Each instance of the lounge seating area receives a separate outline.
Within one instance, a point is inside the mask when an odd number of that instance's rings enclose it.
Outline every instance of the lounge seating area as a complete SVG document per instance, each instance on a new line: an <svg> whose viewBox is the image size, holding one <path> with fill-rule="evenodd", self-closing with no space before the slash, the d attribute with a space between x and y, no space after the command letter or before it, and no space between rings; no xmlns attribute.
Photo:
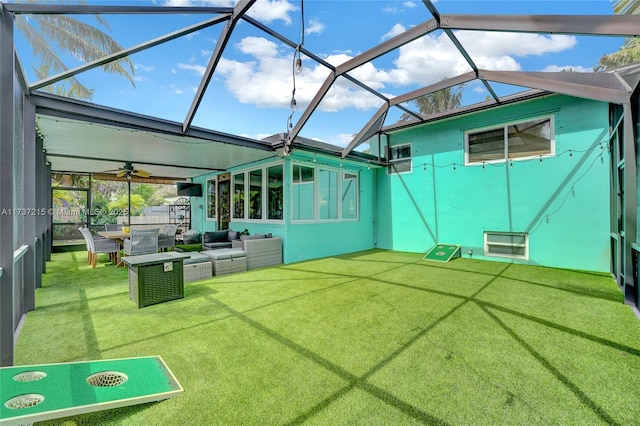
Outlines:
<svg viewBox="0 0 640 426"><path fill-rule="evenodd" d="M282 239L278 237L272 237L267 234L241 235L237 231L223 230L224 231L206 232L203 245L203 250L199 252L189 252L190 258L184 260L184 278L185 282L204 279L214 276L218 276L247 271L252 269L276 265L283 263ZM228 238L238 235L238 238Z"/></svg>

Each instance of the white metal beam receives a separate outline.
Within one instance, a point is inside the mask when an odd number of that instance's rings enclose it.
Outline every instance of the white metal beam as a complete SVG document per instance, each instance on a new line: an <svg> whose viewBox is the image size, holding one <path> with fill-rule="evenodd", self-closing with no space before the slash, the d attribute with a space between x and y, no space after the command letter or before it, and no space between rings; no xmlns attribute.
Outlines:
<svg viewBox="0 0 640 426"><path fill-rule="evenodd" d="M235 6L231 18L227 23L220 36L206 69L191 106L183 123L183 133L188 129L192 122L196 112L215 70L225 48L228 42L237 22L242 16L257 0L240 0Z"/></svg>
<svg viewBox="0 0 640 426"><path fill-rule="evenodd" d="M316 109L336 79L336 74L332 71L328 77L325 80L320 88L316 93L314 97L304 111L294 127L288 134L284 144L290 145L297 136L302 128Z"/></svg>
<svg viewBox="0 0 640 426"><path fill-rule="evenodd" d="M592 15L588 16L554 15L475 15L457 14L455 15L441 15L440 25L443 29L516 32L587 35L597 35L635 37L640 33L640 15Z"/></svg>
<svg viewBox="0 0 640 426"><path fill-rule="evenodd" d="M535 88L582 98L592 99L620 104L627 102L630 94L620 83L614 75L605 73L588 73L544 72L491 71L480 70L477 77L496 82L531 88Z"/></svg>
<svg viewBox="0 0 640 426"><path fill-rule="evenodd" d="M378 110L369 121L354 138L344 149L341 154L341 158L345 158L352 150L364 141L370 138L374 134L381 129L389 109L389 104L385 102Z"/></svg>
<svg viewBox="0 0 640 426"><path fill-rule="evenodd" d="M119 59L175 39L230 19L230 15L226 14L202 22L165 35L127 49L112 54L58 74L41 80L29 86L30 93L31 92L50 85L62 80L72 77L82 72L98 67Z"/></svg>
<svg viewBox="0 0 640 426"><path fill-rule="evenodd" d="M375 47L341 64L336 67L336 74L341 75L385 54L410 42L415 40L431 32L438 28L438 24L435 19L431 19L420 24L384 42L379 44Z"/></svg>

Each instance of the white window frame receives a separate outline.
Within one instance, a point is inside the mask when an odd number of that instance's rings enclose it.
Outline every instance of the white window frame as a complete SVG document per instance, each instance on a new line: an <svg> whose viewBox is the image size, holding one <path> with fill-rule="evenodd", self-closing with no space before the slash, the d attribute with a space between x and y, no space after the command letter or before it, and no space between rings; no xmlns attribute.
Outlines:
<svg viewBox="0 0 640 426"><path fill-rule="evenodd" d="M327 223L350 222L356 222L360 220L360 191L359 189L360 175L358 171L324 165L312 164L304 162L298 162L292 161L290 169L290 200L292 201L290 207L291 224ZM294 185L293 180L293 166L300 166L309 167L314 169L314 201L315 205L314 212L314 219L296 220L293 219L293 189ZM336 172L337 174L337 219L320 219L319 186L319 172L321 169ZM355 185L356 203L356 214L354 218L344 218L342 212L342 183L345 174L354 175L356 181Z"/></svg>
<svg viewBox="0 0 640 426"><path fill-rule="evenodd" d="M359 173L355 171L351 172L351 171L344 170L339 172L339 191L338 195L339 203L339 213L338 220L343 221L359 221L360 203L360 193L359 186L360 178ZM355 185L356 203L355 201L356 214L354 218L345 218L343 215L342 205L343 205L342 201L343 189L342 185L345 180L344 178L345 174L354 175L356 180Z"/></svg>
<svg viewBox="0 0 640 426"><path fill-rule="evenodd" d="M522 119L505 122L499 125L494 125L471 129L464 131L464 158L465 166L470 166L487 164L492 163L502 163L510 161L518 161L529 160L535 158L543 158L554 157L556 152L556 139L555 114L548 114L539 116L529 117ZM531 121L544 120L549 118L550 124L550 153L542 155L533 155L514 158L509 158L508 145L508 126L525 123ZM500 159L484 161L469 161L469 135L488 131L502 129L504 137L504 157Z"/></svg>
<svg viewBox="0 0 640 426"><path fill-rule="evenodd" d="M395 175L413 173L413 152L412 143L403 143L398 145L388 146L388 154L389 158L388 161L389 165L387 167L387 175ZM409 145L411 153L410 157L399 159L391 160L391 150L401 148ZM392 171L392 167L391 167L393 163L401 163L404 162L409 162L409 166L410 166L408 171L398 172Z"/></svg>
<svg viewBox="0 0 640 426"><path fill-rule="evenodd" d="M529 237L528 233L516 232L484 231L484 256L491 257L496 257L514 259L525 260L529 260ZM515 236L524 237L525 244L514 244L494 242L489 242L488 235L498 235ZM524 247L524 255L513 255L502 253L492 253L490 250L489 245L511 247Z"/></svg>
<svg viewBox="0 0 640 426"><path fill-rule="evenodd" d="M284 162L280 161L281 162L270 163L257 167L246 168L242 171L238 170L230 172L231 176L231 185L233 185L233 176L239 174L244 174L244 191L245 195L244 200L244 218L234 218L232 210L231 218L231 222L267 223L284 223L284 214L282 219L268 219L268 204L267 193L268 187L267 176L267 172L270 167L281 166L283 173L283 187L287 178L286 176ZM250 185L249 180L251 171L262 170L262 181L261 185L262 189L261 199L262 211L262 218L258 219L249 219ZM286 198L283 191L283 212L286 208Z"/></svg>
<svg viewBox="0 0 640 426"><path fill-rule="evenodd" d="M217 181L217 177L207 178L205 182L205 220L214 222L217 221L217 204L218 192ZM214 213L214 217L209 217L209 194L208 189L211 182L214 186L216 191L214 199L215 206Z"/></svg>

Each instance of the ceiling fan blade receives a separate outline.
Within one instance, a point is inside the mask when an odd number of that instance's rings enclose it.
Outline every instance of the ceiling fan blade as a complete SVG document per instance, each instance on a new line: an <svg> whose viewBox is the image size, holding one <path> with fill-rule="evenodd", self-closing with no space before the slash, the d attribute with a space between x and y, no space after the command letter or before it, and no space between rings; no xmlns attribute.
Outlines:
<svg viewBox="0 0 640 426"><path fill-rule="evenodd" d="M121 170L115 175L119 178L124 177L127 173L127 171L123 170Z"/></svg>
<svg viewBox="0 0 640 426"><path fill-rule="evenodd" d="M133 172L134 175L144 178L147 178L151 176L151 173L144 170L139 169L135 169Z"/></svg>

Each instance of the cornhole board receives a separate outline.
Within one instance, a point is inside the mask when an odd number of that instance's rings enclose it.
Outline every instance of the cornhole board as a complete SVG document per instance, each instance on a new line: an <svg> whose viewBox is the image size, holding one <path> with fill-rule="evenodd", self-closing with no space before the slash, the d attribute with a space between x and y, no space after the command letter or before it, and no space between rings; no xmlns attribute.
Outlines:
<svg viewBox="0 0 640 426"><path fill-rule="evenodd" d="M461 249L460 245L442 244L437 244L428 252L424 258L426 260L436 261L443 262L447 262L455 257L459 257L462 255L460 253Z"/></svg>
<svg viewBox="0 0 640 426"><path fill-rule="evenodd" d="M37 365L4 367L0 368L0 426L19 425L109 409L163 400L183 394L183 389L160 356Z"/></svg>

